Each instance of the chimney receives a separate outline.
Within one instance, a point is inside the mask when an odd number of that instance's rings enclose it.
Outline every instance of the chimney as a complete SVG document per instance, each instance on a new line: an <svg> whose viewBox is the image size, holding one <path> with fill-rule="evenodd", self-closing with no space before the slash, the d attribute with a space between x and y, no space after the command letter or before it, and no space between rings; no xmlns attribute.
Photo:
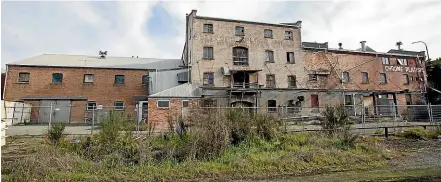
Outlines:
<svg viewBox="0 0 441 182"><path fill-rule="evenodd" d="M338 43L339 49L344 49L342 47L342 43L340 43L342 42Z"/></svg>
<svg viewBox="0 0 441 182"><path fill-rule="evenodd" d="M366 41L362 41L360 42L361 44L361 51L365 52L366 50Z"/></svg>
<svg viewBox="0 0 441 182"><path fill-rule="evenodd" d="M193 9L190 14L194 15L195 16L196 16L197 10L195 10Z"/></svg>
<svg viewBox="0 0 441 182"><path fill-rule="evenodd" d="M398 48L398 50L402 50L401 47L402 44L404 44L400 41L396 43L396 45Z"/></svg>

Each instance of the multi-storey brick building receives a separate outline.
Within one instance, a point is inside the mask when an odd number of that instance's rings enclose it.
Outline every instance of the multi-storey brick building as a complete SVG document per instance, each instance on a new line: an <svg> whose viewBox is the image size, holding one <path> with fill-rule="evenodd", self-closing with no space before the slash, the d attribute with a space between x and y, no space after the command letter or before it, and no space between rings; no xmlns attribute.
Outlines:
<svg viewBox="0 0 441 182"><path fill-rule="evenodd" d="M161 59L126 57L89 56L75 55L65 55L45 54L20 61L7 65L7 73L5 94L4 98L8 101L23 101L32 104L33 108L31 121L48 122L50 117L54 121L65 121L70 123L81 122L91 117L88 111L96 109L97 106L102 105L105 110L119 110L131 115L135 114L135 104L142 104L146 111L147 108L147 97L153 88L157 88L164 89L178 85L178 81L172 79L172 77L164 75L168 80L175 81L174 85L154 84L158 82L162 82L161 78L149 79L155 75L159 75L163 72L170 71L177 78L177 71L187 71L179 67L183 61L179 59ZM52 112L49 110L52 104Z"/></svg>

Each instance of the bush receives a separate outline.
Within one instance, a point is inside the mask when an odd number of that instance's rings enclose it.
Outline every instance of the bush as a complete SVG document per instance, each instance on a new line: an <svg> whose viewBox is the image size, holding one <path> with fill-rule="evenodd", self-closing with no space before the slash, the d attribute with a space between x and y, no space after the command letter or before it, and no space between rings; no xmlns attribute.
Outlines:
<svg viewBox="0 0 441 182"><path fill-rule="evenodd" d="M325 110L323 113L323 115L325 119L322 123L322 128L328 130L330 134L332 134L339 130L343 129L344 130L349 128L351 123L349 117L347 110L343 105L339 105L335 106L326 105Z"/></svg>
<svg viewBox="0 0 441 182"><path fill-rule="evenodd" d="M400 134L399 136L409 139L424 140L433 139L437 139L438 135L441 135L441 131L438 127L434 130L425 130L424 128L420 127L416 128L412 128Z"/></svg>
<svg viewBox="0 0 441 182"><path fill-rule="evenodd" d="M52 124L49 130L48 131L48 137L51 142L56 145L60 139L61 139L65 128L65 124L61 122L57 122L57 123Z"/></svg>

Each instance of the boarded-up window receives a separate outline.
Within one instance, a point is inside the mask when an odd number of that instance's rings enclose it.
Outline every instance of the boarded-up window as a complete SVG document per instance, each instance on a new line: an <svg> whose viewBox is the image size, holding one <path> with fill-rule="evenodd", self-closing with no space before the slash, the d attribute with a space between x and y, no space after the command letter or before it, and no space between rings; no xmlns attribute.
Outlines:
<svg viewBox="0 0 441 182"><path fill-rule="evenodd" d="M213 86L214 84L214 73L212 72L205 72L203 75L203 85L206 86Z"/></svg>
<svg viewBox="0 0 441 182"><path fill-rule="evenodd" d="M291 88L296 88L296 76L294 75L289 75L288 78L288 87Z"/></svg>
<svg viewBox="0 0 441 182"><path fill-rule="evenodd" d="M362 72L362 83L368 83L369 82L368 73L366 72Z"/></svg>
<svg viewBox="0 0 441 182"><path fill-rule="evenodd" d="M275 80L275 75L273 74L269 74L267 75L266 76L266 87L269 88L275 88L276 83Z"/></svg>
<svg viewBox="0 0 441 182"><path fill-rule="evenodd" d="M84 81L82 82L87 83L93 83L94 81L94 74L85 74L84 77Z"/></svg>
<svg viewBox="0 0 441 182"><path fill-rule="evenodd" d="M403 74L403 83L405 84L409 84L409 78L408 74Z"/></svg>
<svg viewBox="0 0 441 182"><path fill-rule="evenodd" d="M235 35L243 36L244 34L244 27L237 26L235 29Z"/></svg>
<svg viewBox="0 0 441 182"><path fill-rule="evenodd" d="M267 62L274 63L274 52L270 50L266 50L265 53L265 61Z"/></svg>
<svg viewBox="0 0 441 182"><path fill-rule="evenodd" d="M319 100L318 95L314 94L312 94L311 97L311 107L319 107Z"/></svg>
<svg viewBox="0 0 441 182"><path fill-rule="evenodd" d="M244 47L234 47L233 50L233 64L236 65L248 65L248 49Z"/></svg>
<svg viewBox="0 0 441 182"><path fill-rule="evenodd" d="M293 35L292 31L285 31L285 40L293 40Z"/></svg>
<svg viewBox="0 0 441 182"><path fill-rule="evenodd" d="M61 84L63 79L63 74L61 73L53 73L52 76L52 83L59 84Z"/></svg>
<svg viewBox="0 0 441 182"><path fill-rule="evenodd" d="M267 111L270 112L276 112L277 110L277 105L276 100L268 100L267 103Z"/></svg>
<svg viewBox="0 0 441 182"><path fill-rule="evenodd" d="M295 64L293 63L295 63L294 52L288 52L286 53L287 63Z"/></svg>
<svg viewBox="0 0 441 182"><path fill-rule="evenodd" d="M342 72L342 82L347 83L345 82L349 82L349 73L347 72Z"/></svg>
<svg viewBox="0 0 441 182"><path fill-rule="evenodd" d="M214 59L213 51L213 47L204 47L203 50L203 58L206 59Z"/></svg>
<svg viewBox="0 0 441 182"><path fill-rule="evenodd" d="M114 85L115 84L124 84L125 80L125 76L123 75L115 75Z"/></svg>
<svg viewBox="0 0 441 182"><path fill-rule="evenodd" d="M387 82L387 78L385 73L380 73L380 83L382 84L386 84Z"/></svg>
<svg viewBox="0 0 441 182"><path fill-rule="evenodd" d="M30 77L30 73L25 72L21 72L20 71L19 76L18 82L23 83L29 83Z"/></svg>
<svg viewBox="0 0 441 182"><path fill-rule="evenodd" d="M122 101L115 101L114 104L114 110L124 110L124 102Z"/></svg>
<svg viewBox="0 0 441 182"><path fill-rule="evenodd" d="M264 38L273 38L272 32L273 31L269 29L265 29L264 32Z"/></svg>
<svg viewBox="0 0 441 182"><path fill-rule="evenodd" d="M157 103L157 107L160 108L169 108L170 102L169 100L158 100Z"/></svg>
<svg viewBox="0 0 441 182"><path fill-rule="evenodd" d="M203 31L205 33L213 33L213 25L211 24L204 24Z"/></svg>

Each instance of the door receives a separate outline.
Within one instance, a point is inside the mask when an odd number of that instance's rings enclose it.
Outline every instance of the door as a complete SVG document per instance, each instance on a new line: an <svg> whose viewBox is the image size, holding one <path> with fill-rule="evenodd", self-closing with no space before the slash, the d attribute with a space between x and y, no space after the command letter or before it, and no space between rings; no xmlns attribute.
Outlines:
<svg viewBox="0 0 441 182"><path fill-rule="evenodd" d="M53 118L50 118L54 115L51 116L51 110L50 106L52 105L53 107L56 103L56 101L54 100L42 100L40 101L39 118L39 123L49 123L50 120L53 120Z"/></svg>
<svg viewBox="0 0 441 182"><path fill-rule="evenodd" d="M39 117L39 123L49 123L50 120L52 123L56 122L60 122L69 123L70 121L70 117L71 101L69 100L41 100L40 104ZM51 109L51 105L52 107L52 112Z"/></svg>

